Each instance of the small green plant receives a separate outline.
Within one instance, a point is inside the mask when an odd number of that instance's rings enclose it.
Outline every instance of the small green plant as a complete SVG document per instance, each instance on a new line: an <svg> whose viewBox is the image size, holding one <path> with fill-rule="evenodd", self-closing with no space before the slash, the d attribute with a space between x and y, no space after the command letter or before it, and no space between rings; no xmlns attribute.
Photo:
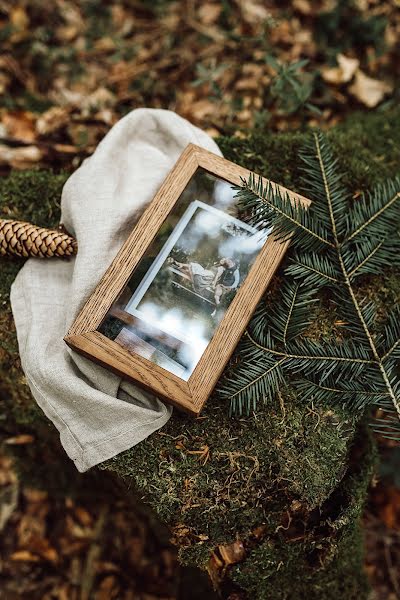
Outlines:
<svg viewBox="0 0 400 600"><path fill-rule="evenodd" d="M210 99L220 100L224 94L218 82L219 77L225 72L229 65L223 63L217 66L215 59L212 59L208 65L200 63L197 65L196 70L197 78L190 84L194 87L200 86L204 84L208 84L210 88Z"/></svg>
<svg viewBox="0 0 400 600"><path fill-rule="evenodd" d="M400 177L390 181L356 199L346 190L328 143L322 134L315 134L302 155L307 193L313 201L307 210L270 184L266 185L253 175L237 190L241 205L253 225L272 228L280 240L291 239L292 249L283 284L273 307L260 304L239 347L237 359L220 385L220 394L231 401L231 410L236 413L249 412L256 408L257 399L273 400L282 388L291 386L306 400L348 404L357 413L371 406L380 407L384 412L384 418L376 420L376 427L389 437L400 438L400 380L398 371L400 355L400 308L385 309L385 320L377 318L378 306L359 291L359 281L371 274L379 276L383 269L400 265L399 221ZM310 326L319 314L313 309L323 288L340 331L317 341L310 334Z"/></svg>
<svg viewBox="0 0 400 600"><path fill-rule="evenodd" d="M312 74L304 72L304 67L308 64L309 60L302 60L293 62L288 64L279 62L271 55L266 55L266 63L275 71L275 75L272 81L270 89L270 93L273 99L275 99L281 111L286 114L292 114L304 108L314 108L308 102L314 87L314 78Z"/></svg>

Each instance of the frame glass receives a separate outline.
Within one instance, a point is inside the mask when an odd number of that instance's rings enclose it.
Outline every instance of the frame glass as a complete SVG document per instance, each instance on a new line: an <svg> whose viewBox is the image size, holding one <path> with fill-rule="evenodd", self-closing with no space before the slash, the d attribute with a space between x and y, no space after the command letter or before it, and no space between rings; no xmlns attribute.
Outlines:
<svg viewBox="0 0 400 600"><path fill-rule="evenodd" d="M142 257L119 298L114 302L99 329L102 334L118 343L131 353L138 354L184 380L188 380L205 351L234 297L243 283L268 236L268 232L251 226L241 219L234 187L229 183L199 168L190 180L150 246Z"/></svg>

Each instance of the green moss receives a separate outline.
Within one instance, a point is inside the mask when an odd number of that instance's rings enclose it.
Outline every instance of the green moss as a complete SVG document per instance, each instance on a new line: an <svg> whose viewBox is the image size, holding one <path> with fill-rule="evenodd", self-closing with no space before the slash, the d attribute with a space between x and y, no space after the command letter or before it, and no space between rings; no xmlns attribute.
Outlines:
<svg viewBox="0 0 400 600"><path fill-rule="evenodd" d="M351 600L365 600L368 595L368 587L365 575L362 571L362 540L360 530L358 526L351 529L337 544L334 558L318 568L314 564L325 548L316 541L313 545L300 543L292 544L283 539L275 543L265 542L249 555L243 567L236 567L233 580L240 588L245 590L251 600L265 600L269 598L276 600L302 599L317 600L330 600L336 598Z"/></svg>
<svg viewBox="0 0 400 600"><path fill-rule="evenodd" d="M0 268L0 396L5 399L4 412L11 413L18 422L24 425L34 422L41 418L41 412L32 400L27 384L20 367L15 330L9 300L9 295L11 284L24 261L17 259L0 259ZM61 189L67 177L66 173L56 174L49 171L37 170L30 171L15 171L5 178L0 178L0 218L31 221L41 226L55 226L59 222Z"/></svg>
<svg viewBox="0 0 400 600"><path fill-rule="evenodd" d="M328 131L327 135L338 157L341 169L345 176L344 181L352 190L368 189L379 181L397 174L400 162L400 109L388 112L364 113L355 114L339 126ZM307 132L285 133L275 135L259 131L244 139L239 139L232 137L221 138L216 141L226 157L270 178L274 181L301 192L301 165L299 159L299 151L303 144Z"/></svg>
<svg viewBox="0 0 400 600"><path fill-rule="evenodd" d="M278 534L268 536L258 545L249 551L246 561L232 568L230 576L233 582L245 590L251 600L262 600L272 597L277 600L285 600L291 598L307 598L314 600L341 598L360 600L368 596L368 587L363 567L363 551L360 518L363 507L368 482L372 474L376 456L371 440L366 432L362 432L354 446L348 471L344 478L340 487L327 499L318 512L310 513L305 520L303 515L293 511L287 526L280 529ZM311 522L313 528L307 528Z"/></svg>
<svg viewBox="0 0 400 600"><path fill-rule="evenodd" d="M275 527L284 506L296 498L310 510L320 505L336 486L341 476L347 453L349 436L353 436L354 426L346 414L330 410L305 408L299 398L287 407L271 406L250 418L233 419L227 416L226 406L215 401L210 401L201 418L195 420L177 413L162 430L138 446L107 462L103 467L112 470L140 490L144 498L160 516L161 520L172 526L181 547L181 557L186 563L186 549L191 548L189 556L193 557L192 546L198 546L200 554L204 556L204 546L212 547L234 537L237 533L245 535L262 521Z"/></svg>
<svg viewBox="0 0 400 600"><path fill-rule="evenodd" d="M65 172L57 174L44 170L33 170L29 171L15 171L5 178L0 178L0 213L2 218L30 221L40 226L49 227L57 225L59 221L61 190L68 176Z"/></svg>
<svg viewBox="0 0 400 600"><path fill-rule="evenodd" d="M139 445L104 463L101 468L117 475L170 526L183 563L204 566L215 546L232 542L238 536L245 541L247 556L245 561L231 571L231 584L248 590L250 598L333 598L339 595L346 599L363 596L364 580L356 574L360 565L358 520L370 471L360 470L358 487L356 473L348 467L351 448L360 445L354 442L359 427L345 410L303 405L301 397L287 396L279 403L262 407L254 417L235 419L227 417L227 405L212 397L202 416L196 420L176 412L164 428ZM395 173L400 157L400 109L392 112L359 115L328 133L352 191L366 188ZM0 287L0 391L8 419L56 436L33 402L20 367L8 298L10 285L23 261L2 260ZM301 175L298 153L304 141L305 133L269 134L256 131L246 139L224 138L217 141L228 158L293 189L301 190ZM67 175L40 171L14 173L0 182L0 216L29 220L42 225L55 225L59 217L60 191ZM369 280L369 293L392 303L399 290L396 277L389 273L384 282ZM293 506L306 524L305 537L289 542L282 529L288 514L294 519ZM320 329L329 330L329 319L321 318ZM259 540L255 538L254 531L261 526L264 533ZM297 582L294 596L287 587L291 581ZM254 595L258 580L265 582L258 593ZM321 525L320 511L326 509L325 523ZM352 543L356 547L353 553L348 550Z"/></svg>

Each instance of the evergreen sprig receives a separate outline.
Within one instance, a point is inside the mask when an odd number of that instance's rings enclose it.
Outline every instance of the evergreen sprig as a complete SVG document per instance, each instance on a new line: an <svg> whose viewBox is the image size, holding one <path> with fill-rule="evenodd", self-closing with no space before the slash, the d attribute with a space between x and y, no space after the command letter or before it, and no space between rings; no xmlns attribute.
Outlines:
<svg viewBox="0 0 400 600"><path fill-rule="evenodd" d="M370 274L379 274L387 267L400 266L399 214L400 210L400 177L396 178L355 199L344 186L338 164L324 135L316 132L302 153L304 187L313 203L307 208L273 185L251 175L238 190L239 202L250 223L261 228L273 227L274 233L281 240L290 239L292 248L284 280L273 308L261 302L238 349L237 360L220 384L218 393L231 401L231 411L239 414L248 413L256 408L257 399L272 400L283 386L293 386L305 400L332 402L349 405L353 411L362 411L371 406L380 407L384 412L384 418L377 419L376 427L389 437L400 439L400 310L397 306L387 314L384 324L377 317L377 307L373 301L362 297L359 291L360 277ZM324 287L335 311L336 323L342 326L340 334L316 342L307 332L313 319L318 319L318 312L312 309L318 299L316 292Z"/></svg>

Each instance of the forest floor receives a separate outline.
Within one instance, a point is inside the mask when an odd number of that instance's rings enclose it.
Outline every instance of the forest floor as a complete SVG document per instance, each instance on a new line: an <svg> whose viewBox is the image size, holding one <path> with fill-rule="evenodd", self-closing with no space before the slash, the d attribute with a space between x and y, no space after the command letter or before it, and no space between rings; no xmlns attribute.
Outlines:
<svg viewBox="0 0 400 600"><path fill-rule="evenodd" d="M76 1L0 0L0 173L37 166L73 170L93 151L100 140L117 120L134 108L145 106L172 109L212 135L245 136L250 127L275 131L294 130L313 124L328 129L357 110L382 110L400 101L400 0L295 0L291 2L252 0L217 1L183 0ZM8 446L35 447L36 439L17 433L3 442L0 463L0 596L8 600L23 598L37 599L86 600L175 598L176 553L142 515L136 514L123 494L102 493L89 477L78 478L73 495L64 498L51 489L34 489L19 481L6 450ZM395 476L400 454L382 442L382 473L373 484L364 519L367 545L366 567L373 589L371 600L400 599L400 483Z"/></svg>

